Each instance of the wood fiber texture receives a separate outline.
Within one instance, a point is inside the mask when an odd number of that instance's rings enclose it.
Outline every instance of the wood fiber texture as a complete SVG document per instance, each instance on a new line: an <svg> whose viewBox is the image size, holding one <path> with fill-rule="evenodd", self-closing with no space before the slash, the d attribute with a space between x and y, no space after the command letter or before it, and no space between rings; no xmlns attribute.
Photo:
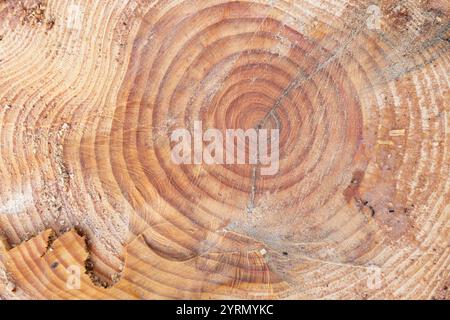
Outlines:
<svg viewBox="0 0 450 320"><path fill-rule="evenodd" d="M446 0L236 0L52 0L0 1L0 298L10 299L448 299L449 272L450 156L450 3ZM192 128L194 121L202 121L204 128L232 129L273 128L280 129L280 168L275 175L259 175L259 165L175 165L171 160L171 132L178 128Z"/></svg>

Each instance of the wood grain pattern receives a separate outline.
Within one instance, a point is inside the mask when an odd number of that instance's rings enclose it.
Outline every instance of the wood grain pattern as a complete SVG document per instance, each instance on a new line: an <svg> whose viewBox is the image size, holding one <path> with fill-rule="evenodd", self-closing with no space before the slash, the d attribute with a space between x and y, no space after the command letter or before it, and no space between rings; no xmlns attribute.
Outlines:
<svg viewBox="0 0 450 320"><path fill-rule="evenodd" d="M285 299L448 299L449 270L450 158L450 4L444 0L365 1L331 0L113 0L109 1L79 0L18 1L0 0L0 177L0 297L7 299L204 299L208 298ZM255 165L175 165L170 159L172 130L191 127L200 119L205 128L231 129L280 128L280 170L275 176L256 175ZM79 289L67 284L77 266L81 271ZM368 24L374 17L373 4L379 9L379 29Z"/></svg>

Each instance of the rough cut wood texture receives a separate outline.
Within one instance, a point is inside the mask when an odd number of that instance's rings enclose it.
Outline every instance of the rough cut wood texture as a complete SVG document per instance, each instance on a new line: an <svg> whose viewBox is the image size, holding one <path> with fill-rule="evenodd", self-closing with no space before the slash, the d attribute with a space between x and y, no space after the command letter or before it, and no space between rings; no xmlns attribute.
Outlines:
<svg viewBox="0 0 450 320"><path fill-rule="evenodd" d="M30 1L1 0L0 5L0 215L0 297L8 299L169 298L354 298L445 299L449 297L450 131L450 3L446 0L355 0L196 0L64 0ZM253 128L258 124L280 128L281 169L275 176L259 176L251 165L174 165L170 160L170 134L175 128L190 127L198 119L208 128ZM80 269L80 287L72 281Z"/></svg>

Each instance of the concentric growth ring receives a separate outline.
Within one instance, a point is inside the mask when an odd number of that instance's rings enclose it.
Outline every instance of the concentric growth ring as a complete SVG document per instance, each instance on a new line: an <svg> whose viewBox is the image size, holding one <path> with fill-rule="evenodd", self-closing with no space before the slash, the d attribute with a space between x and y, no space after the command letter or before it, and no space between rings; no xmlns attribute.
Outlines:
<svg viewBox="0 0 450 320"><path fill-rule="evenodd" d="M409 298L441 296L448 274L449 152L449 83L448 7L440 1L381 1L378 7L370 1L205 0L135 1L90 5L77 30L73 24L37 31L12 19L8 20L22 46L43 53L39 64L26 52L14 57L16 42L6 35L0 44L0 101L9 107L0 112L1 140L11 148L2 148L0 170L6 178L0 197L0 232L16 247L7 254L17 280L29 296L53 295L42 283L50 282L57 296L93 297L174 298ZM279 130L279 161L274 174L262 174L261 151L257 150L258 163L175 163L172 154L176 144L171 135L181 128L193 134L199 123L203 132L215 128L225 136L226 130ZM69 291L61 287L63 275L47 265L54 260L63 266L82 264L90 279L82 278L86 291ZM47 232L27 243L22 242L50 227L56 231L55 252L49 251L54 239L46 245ZM52 12L64 14L69 6L49 0ZM0 22L14 11L0 2ZM73 228L87 237L87 252L82 237L66 231ZM32 280L26 276L28 268L38 274ZM39 257L29 250L38 247Z"/></svg>

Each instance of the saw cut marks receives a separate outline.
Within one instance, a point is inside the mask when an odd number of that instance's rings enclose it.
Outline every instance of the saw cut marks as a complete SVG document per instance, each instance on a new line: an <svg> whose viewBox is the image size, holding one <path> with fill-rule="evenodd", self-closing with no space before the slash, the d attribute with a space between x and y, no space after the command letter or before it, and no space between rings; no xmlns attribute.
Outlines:
<svg viewBox="0 0 450 320"><path fill-rule="evenodd" d="M447 0L420 1L312 0L207 0L22 1L0 0L0 236L4 239L0 254L0 297L8 299L233 299L448 299L449 270L450 156L450 76L450 7ZM171 133L180 128L192 131L197 121L206 129L279 129L280 169L273 175L261 175L261 164L175 164L171 158Z"/></svg>

